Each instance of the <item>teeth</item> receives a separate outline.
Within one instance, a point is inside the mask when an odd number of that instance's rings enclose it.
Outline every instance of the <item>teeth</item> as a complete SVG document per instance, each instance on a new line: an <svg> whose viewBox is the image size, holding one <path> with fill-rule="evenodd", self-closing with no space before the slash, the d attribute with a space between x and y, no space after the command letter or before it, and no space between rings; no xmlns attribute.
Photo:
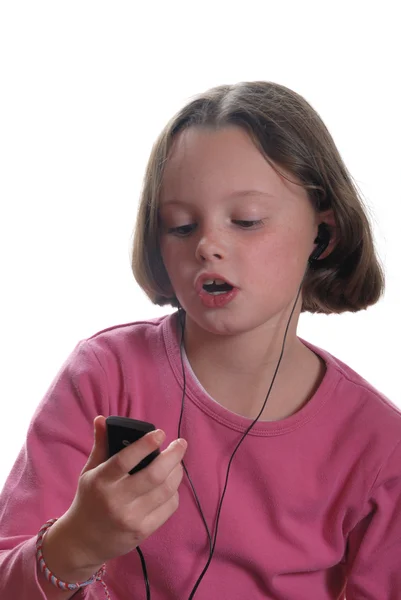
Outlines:
<svg viewBox="0 0 401 600"><path fill-rule="evenodd" d="M204 285L212 285L214 283L218 284L218 285L226 283L224 280L217 279L211 280L213 279L209 279L204 281Z"/></svg>

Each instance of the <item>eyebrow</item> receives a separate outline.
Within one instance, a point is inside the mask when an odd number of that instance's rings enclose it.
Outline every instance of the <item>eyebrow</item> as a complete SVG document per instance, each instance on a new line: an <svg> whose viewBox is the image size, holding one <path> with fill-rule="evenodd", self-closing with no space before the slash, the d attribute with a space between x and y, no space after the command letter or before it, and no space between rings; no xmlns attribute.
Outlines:
<svg viewBox="0 0 401 600"><path fill-rule="evenodd" d="M274 195L268 192L257 190L241 190L233 192L226 197L228 199L239 197L260 196L266 196L274 199ZM179 205L185 205L189 203L187 202L172 198L162 203L164 206L176 204Z"/></svg>

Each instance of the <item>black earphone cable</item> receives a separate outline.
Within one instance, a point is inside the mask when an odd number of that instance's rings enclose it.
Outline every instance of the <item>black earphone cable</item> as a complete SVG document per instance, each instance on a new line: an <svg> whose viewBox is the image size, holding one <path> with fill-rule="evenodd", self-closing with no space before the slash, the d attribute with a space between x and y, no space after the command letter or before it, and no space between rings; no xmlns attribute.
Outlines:
<svg viewBox="0 0 401 600"><path fill-rule="evenodd" d="M181 328L181 332L180 353L182 370L183 380L183 392L181 405L181 409L178 427L178 438L180 438L181 426L183 414L186 389L186 378L184 365L183 358L184 336L185 322L185 315L183 309L179 308L179 315ZM209 550L212 554L212 541L211 534L209 529L201 507L199 499L197 495L193 484L185 464L182 459L181 463L186 474L193 491L195 499L199 509L203 522L205 526L208 538L209 544Z"/></svg>
<svg viewBox="0 0 401 600"><path fill-rule="evenodd" d="M258 420L264 409L273 385L282 359L288 330L291 319L295 309L306 273L305 272L298 291L285 331L281 352L269 389L262 407L256 418L247 429L237 444L229 460L223 492L219 503L217 515L216 526L213 543L210 531L207 524L200 502L193 484L183 459L181 462L190 484L207 533L209 544L209 557L205 566L202 572L198 578L188 600L192 600L212 560L217 538L219 520L222 506L228 483L228 478L232 462L236 452L248 433ZM178 439L180 436L186 390L186 378L183 357L185 322L185 314L181 306L178 311L181 328L180 352L183 380L183 390L180 415L178 429ZM146 599L150 600L150 590L145 560L138 545L137 550L141 560L146 589Z"/></svg>
<svg viewBox="0 0 401 600"><path fill-rule="evenodd" d="M246 436L261 416L269 396L277 374L283 355L287 335L292 316L294 312L297 303L304 279L308 271L306 270L303 277L289 318L287 324L285 332L280 356L267 394L262 407L259 413L255 419L247 429L237 444L230 458L227 470L225 484L219 504L216 523L216 526L213 543L208 560L191 593L188 600L192 600L206 572L210 565L214 553L217 537L218 527L221 510L228 483L228 479L229 473L234 456ZM197 503L202 515L205 525L207 526L199 501L191 481L190 482L196 498ZM182 326L181 346L183 345L184 327ZM181 357L183 372L185 371L182 356L182 349L181 351ZM185 389L185 377L184 379L184 390L182 403L184 401ZM181 418L178 433L178 437L180 437L180 432ZM181 415L183 411L183 407L181 408ZM186 467L184 471L188 474ZM183 321L181 321L183 326Z"/></svg>
<svg viewBox="0 0 401 600"><path fill-rule="evenodd" d="M222 495L219 504L216 522L216 526L213 543L209 529L207 524L197 495L193 484L183 460L181 462L193 491L195 499L208 535L209 547L209 558L201 574L198 578L188 600L192 600L212 560L216 543L220 515L223 501L228 483L228 478L233 458L241 443L260 417L264 409L273 385L283 356L288 329L302 288L303 283L309 268L314 265L318 258L328 246L331 237L330 232L326 223L319 224L319 231L314 243L320 244L309 257L307 267L305 271L289 318L287 324L283 340L281 352L269 389L262 407L256 418L246 430L242 437L237 444L230 458L227 470L225 483ZM181 334L180 351L183 380L183 391L180 416L178 428L178 438L180 435L186 388L186 381L183 357L184 336L185 324L184 311L180 305L178 311L181 328ZM150 600L150 588L147 573L145 559L138 545L137 550L140 557L145 581L146 591L146 599Z"/></svg>
<svg viewBox="0 0 401 600"><path fill-rule="evenodd" d="M137 546L136 549L139 555L141 563L143 573L145 582L146 594L146 596L147 600L150 600L151 596L150 595L150 588L147 571L145 559L141 550L139 546Z"/></svg>

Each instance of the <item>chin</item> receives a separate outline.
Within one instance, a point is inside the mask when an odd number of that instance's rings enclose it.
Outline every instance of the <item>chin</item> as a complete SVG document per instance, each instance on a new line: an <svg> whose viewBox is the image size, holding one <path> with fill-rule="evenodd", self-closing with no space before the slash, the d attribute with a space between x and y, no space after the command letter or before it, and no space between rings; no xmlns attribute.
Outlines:
<svg viewBox="0 0 401 600"><path fill-rule="evenodd" d="M210 334L218 336L233 336L245 333L255 328L254 324L244 322L240 323L238 317L234 317L233 315L223 315L223 314L204 316L197 316L194 318L187 314L187 316L194 324L198 328Z"/></svg>

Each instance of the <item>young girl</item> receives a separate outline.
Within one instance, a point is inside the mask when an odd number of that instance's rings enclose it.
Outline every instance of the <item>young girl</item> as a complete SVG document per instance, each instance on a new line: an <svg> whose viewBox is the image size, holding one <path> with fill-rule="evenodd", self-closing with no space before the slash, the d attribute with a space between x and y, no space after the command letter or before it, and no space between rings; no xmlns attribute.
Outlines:
<svg viewBox="0 0 401 600"><path fill-rule="evenodd" d="M353 182L321 118L302 97L285 87L265 81L215 87L192 100L168 123L155 144L147 168L136 227L132 262L134 275L153 303L177 307L172 315L108 328L79 343L66 361L32 418L25 443L2 491L0 517L0 596L2 600L100 599L207 600L395 599L401 597L401 411L353 370L331 354L296 336L300 312L337 313L362 310L377 302L384 289L383 274L375 254L370 225ZM108 458L105 416L116 415L154 423L157 430ZM128 471L160 446L161 454L144 469L129 476Z"/></svg>

